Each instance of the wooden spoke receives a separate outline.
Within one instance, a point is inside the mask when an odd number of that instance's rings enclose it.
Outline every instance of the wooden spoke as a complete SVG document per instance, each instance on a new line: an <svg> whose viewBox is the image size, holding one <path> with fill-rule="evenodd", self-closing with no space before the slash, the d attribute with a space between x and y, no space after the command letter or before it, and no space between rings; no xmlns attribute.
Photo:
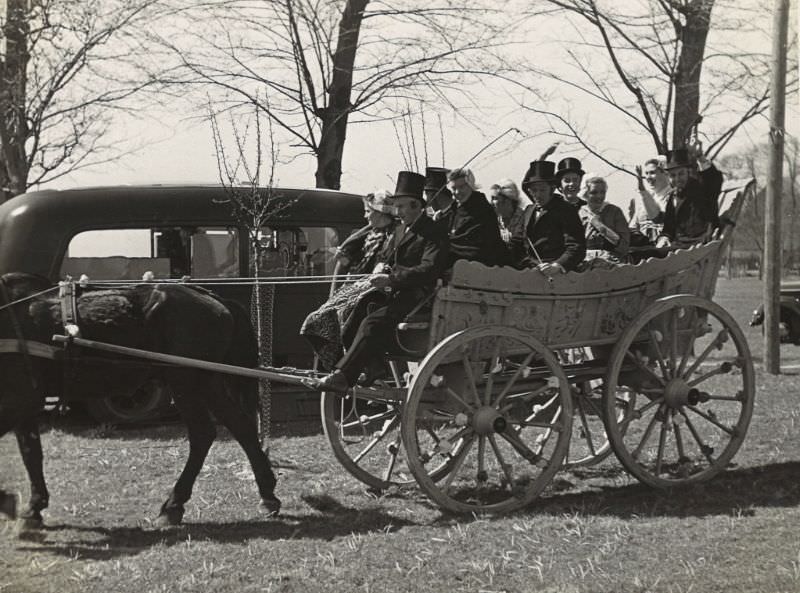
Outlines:
<svg viewBox="0 0 800 593"><path fill-rule="evenodd" d="M531 464L535 464L541 459L539 455L532 450L520 439L518 434L514 431L505 431L498 434L503 438L525 459Z"/></svg>
<svg viewBox="0 0 800 593"><path fill-rule="evenodd" d="M476 407L481 407L482 403L477 391L477 388L473 371L470 360L466 352L467 351L462 351L462 356L461 358L463 367L469 383L469 389Z"/></svg>
<svg viewBox="0 0 800 593"><path fill-rule="evenodd" d="M685 420L687 426L695 441L699 447L701 452L706 458L709 463L713 465L714 460L711 454L713 452L713 448L705 444L691 421L685 413L681 411L681 413Z"/></svg>
<svg viewBox="0 0 800 593"><path fill-rule="evenodd" d="M531 391L519 396L515 395L510 403L505 403L507 404L497 410L502 414L504 414L521 402L523 403L527 403L540 394L550 388L545 382L542 386L535 390ZM554 396L549 399L543 404L543 408L547 407L558 398L558 392Z"/></svg>
<svg viewBox="0 0 800 593"><path fill-rule="evenodd" d="M531 351L526 357L509 380L496 400L495 406L499 406L516 381L533 358L536 353Z"/></svg>
<svg viewBox="0 0 800 593"><path fill-rule="evenodd" d="M452 484L453 481L458 473L474 443L474 437L465 442L462 449L457 454L454 461L454 464L447 475L443 484L443 489L448 490Z"/></svg>
<svg viewBox="0 0 800 593"><path fill-rule="evenodd" d="M398 425L400 421L399 416L394 416L382 429L378 434L374 436L366 446L362 449L360 453L353 457L353 460L357 463L361 461L375 446L384 439L386 435Z"/></svg>
<svg viewBox="0 0 800 593"><path fill-rule="evenodd" d="M694 349L694 334L687 341L686 345L681 355L679 366L675 374L676 377L684 378L686 365ZM692 334L694 329L696 321L696 309L691 306L691 315L690 320L687 327L692 328Z"/></svg>
<svg viewBox="0 0 800 593"><path fill-rule="evenodd" d="M384 480L389 481L393 473L394 469L400 449L401 443L400 435L398 434L394 440L394 442L389 447L389 456L388 463L386 469L384 473Z"/></svg>
<svg viewBox="0 0 800 593"><path fill-rule="evenodd" d="M678 314L680 310L677 308L672 310L670 334L670 362L669 366L671 375L669 376L674 377L677 369L678 345Z"/></svg>
<svg viewBox="0 0 800 593"><path fill-rule="evenodd" d="M685 450L681 430L679 424L675 420L676 413L673 409L673 416L672 420L673 424L673 430L675 435L676 445L678 452L678 461L680 462L688 459Z"/></svg>
<svg viewBox="0 0 800 593"><path fill-rule="evenodd" d="M666 362L653 329L647 329L648 333L650 344L657 358L657 362L664 378L668 380L671 376L667 369Z"/></svg>
<svg viewBox="0 0 800 593"><path fill-rule="evenodd" d="M446 392L464 407L465 410L471 410L474 408L469 404L456 393L453 389L449 387L445 387Z"/></svg>
<svg viewBox="0 0 800 593"><path fill-rule="evenodd" d="M656 476L661 474L661 470L663 458L664 449L666 442L668 417L665 417L661 423L659 438L659 442L656 460L655 472Z"/></svg>
<svg viewBox="0 0 800 593"><path fill-rule="evenodd" d="M590 428L582 405L579 400L578 407L577 405L580 420L584 431L586 436L585 439L591 454L593 456L597 455L592 438L592 432Z"/></svg>
<svg viewBox="0 0 800 593"><path fill-rule="evenodd" d="M641 418L644 412L645 412L652 407L661 403L665 400L663 397L656 399L652 400L637 410L634 410L629 416L619 423L620 428L624 430L627 428L628 424L634 420Z"/></svg>
<svg viewBox="0 0 800 593"><path fill-rule="evenodd" d="M734 363L721 363L716 368L692 380L686 382L690 386L696 386L704 381L709 378L717 375L726 374L730 373L731 369L734 368Z"/></svg>
<svg viewBox="0 0 800 593"><path fill-rule="evenodd" d="M486 387L484 391L483 405L489 405L491 399L491 395L494 383L494 370L496 366L500 365L500 350L501 340L499 337L495 342L495 346L490 361L490 366L487 378Z"/></svg>
<svg viewBox="0 0 800 593"><path fill-rule="evenodd" d="M658 419L658 412L661 411L661 407L653 415L645 430L644 434L635 450L632 452L632 456L634 459L638 459L640 453L650 436L653 430Z"/></svg>
<svg viewBox="0 0 800 593"><path fill-rule="evenodd" d="M717 337L708 344L704 350L695 360L691 366L684 375L684 379L690 377L698 367L702 364L712 351L718 348L723 335L727 331L724 329L719 331Z"/></svg>
<svg viewBox="0 0 800 593"><path fill-rule="evenodd" d="M608 440L622 465L634 476L645 484L661 488L704 481L725 470L741 445L753 411L755 379L751 356L746 337L732 316L717 304L703 296L681 294L658 299L641 311L623 331L612 350L605 380L607 397L602 402ZM622 416L611 396L620 385L626 385L647 403L637 409L634 402ZM646 356L660 354L655 327L663 327L670 335L667 342L661 339L661 349L668 359L647 361ZM662 372L658 361L671 374L670 383L656 382L647 367L658 373ZM661 424L659 437L654 436L657 421ZM651 331L649 342L645 333Z"/></svg>
<svg viewBox="0 0 800 593"><path fill-rule="evenodd" d="M693 406L686 406L686 408L690 410L696 414L700 416L712 424L716 426L730 436L734 436L734 429L727 427L720 422L714 417L704 412Z"/></svg>
<svg viewBox="0 0 800 593"><path fill-rule="evenodd" d="M477 479L479 481L485 481L486 469L485 463L486 443L486 436L481 434L478 438L478 456Z"/></svg>
<svg viewBox="0 0 800 593"><path fill-rule="evenodd" d="M396 416L396 411L392 410L388 410L381 413L366 417L366 419L359 418L358 420L339 424L342 432L342 437L345 438L344 430L358 427L363 427L371 423Z"/></svg>
<svg viewBox="0 0 800 593"><path fill-rule="evenodd" d="M506 461L497 443L494 435L488 435L488 439L491 447L494 452L495 456L499 463L508 483L509 489L513 488L514 479L511 466Z"/></svg>
<svg viewBox="0 0 800 593"><path fill-rule="evenodd" d="M640 360L636 358L632 352L628 351L625 353L625 357L631 360L636 366L640 370L644 372L657 381L663 386L665 386L666 382L664 378L660 377L649 368L643 364Z"/></svg>

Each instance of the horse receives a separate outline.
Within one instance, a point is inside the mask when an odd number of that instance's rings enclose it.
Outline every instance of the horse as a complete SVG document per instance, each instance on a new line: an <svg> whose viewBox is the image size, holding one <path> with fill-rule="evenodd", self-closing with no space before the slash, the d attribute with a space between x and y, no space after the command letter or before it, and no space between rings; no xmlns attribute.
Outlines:
<svg viewBox="0 0 800 593"><path fill-rule="evenodd" d="M257 367L258 351L256 338L247 314L238 303L223 300L204 290L174 283L150 283L108 289L88 287L78 290L76 301L77 319L82 337L135 348L249 368ZM11 518L18 516L30 528L42 527L42 511L48 507L49 497L43 471L43 455L37 418L44 406L46 393L53 393L60 376L59 362L30 354L26 345L33 342L50 343L54 333L64 333L61 300L43 292L53 287L48 278L15 272L0 276L0 338L20 340L22 352L0 353L0 436L14 430L30 483L30 497L27 507L18 514L16 497L0 488L0 512ZM155 372L171 388L175 405L187 429L190 448L184 468L160 510L156 522L160 526L180 525L194 484L216 435L214 418L227 428L245 452L253 471L263 509L276 516L282 503L275 495L276 478L267 455L261 448L258 433L258 380L185 367L161 366Z"/></svg>

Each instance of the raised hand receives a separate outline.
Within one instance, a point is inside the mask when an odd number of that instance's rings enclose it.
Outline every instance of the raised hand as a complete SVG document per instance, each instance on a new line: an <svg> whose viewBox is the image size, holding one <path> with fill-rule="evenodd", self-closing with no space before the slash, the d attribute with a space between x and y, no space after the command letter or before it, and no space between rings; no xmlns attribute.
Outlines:
<svg viewBox="0 0 800 593"><path fill-rule="evenodd" d="M641 165L636 165L635 167L635 171L637 179L637 186L639 190L643 190L644 189L643 178L643 170Z"/></svg>

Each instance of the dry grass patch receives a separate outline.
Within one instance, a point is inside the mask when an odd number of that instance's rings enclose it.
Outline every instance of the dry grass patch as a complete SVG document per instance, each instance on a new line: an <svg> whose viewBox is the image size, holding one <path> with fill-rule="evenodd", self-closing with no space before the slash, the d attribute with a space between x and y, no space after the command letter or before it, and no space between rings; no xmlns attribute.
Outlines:
<svg viewBox="0 0 800 593"><path fill-rule="evenodd" d="M559 592L770 593L800 591L800 426L800 375L772 376L757 374L758 398L748 438L729 471L706 484L658 493L629 479L613 458L598 467L563 473L532 508L505 517L454 517L442 513L414 488L393 490L376 499L337 465L322 435L274 438L271 444L284 506L280 518L259 515L257 491L241 449L224 435L215 445L197 482L182 528L155 530L151 523L181 467L188 448L179 427L171 426L134 430L109 427L78 429L58 424L42 434L52 503L43 532L18 534L8 522L0 527L0 593L184 593L407 591L412 592ZM720 281L719 300L745 325L761 286L748 280L741 284ZM27 496L27 483L13 437L0 438L0 472L3 484ZM759 332L747 329L750 339L759 339ZM797 349L787 351L787 358L800 355Z"/></svg>

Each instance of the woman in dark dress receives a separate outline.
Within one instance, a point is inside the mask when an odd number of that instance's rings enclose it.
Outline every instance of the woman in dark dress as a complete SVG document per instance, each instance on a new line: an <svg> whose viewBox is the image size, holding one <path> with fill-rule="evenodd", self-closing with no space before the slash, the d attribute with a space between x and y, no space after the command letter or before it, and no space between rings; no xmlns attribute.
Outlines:
<svg viewBox="0 0 800 593"><path fill-rule="evenodd" d="M343 349L350 345L361 321L368 313L371 304L382 305L386 299L386 293L371 286L367 278L344 284L320 308L308 315L301 328L300 332L311 344L318 357L321 367L328 370L342 357ZM364 198L365 216L368 224L348 237L337 251L338 264L337 269L339 274L366 275L381 271L385 263L390 259L393 248L394 231L396 226L396 208L391 205L391 192L382 190L368 195Z"/></svg>

